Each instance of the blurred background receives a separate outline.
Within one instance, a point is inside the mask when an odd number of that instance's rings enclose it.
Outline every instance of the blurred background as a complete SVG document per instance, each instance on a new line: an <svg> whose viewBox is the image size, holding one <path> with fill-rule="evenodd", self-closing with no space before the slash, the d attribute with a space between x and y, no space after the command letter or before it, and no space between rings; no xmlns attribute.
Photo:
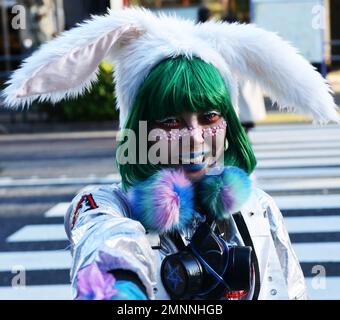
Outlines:
<svg viewBox="0 0 340 320"><path fill-rule="evenodd" d="M115 163L115 149L119 115L115 107L115 96L112 75L114 66L103 61L100 67L100 78L90 92L76 100L63 101L55 105L35 103L29 110L9 110L0 105L0 299L70 299L69 270L71 259L63 226L63 217L70 201L81 190L96 185L112 183L119 180ZM257 87L249 83L242 83L240 87L240 117L253 145L258 162L253 181L274 197L282 212L295 250L300 260L312 299L340 299L340 127L334 124L315 126L307 115L279 112ZM221 0L217 1L183 0L96 0L34 0L18 1L0 0L1 19L0 48L0 91L12 71L28 56L42 44L94 14L105 14L108 7L114 10L133 5L146 7L156 12L170 12L202 24L212 18L228 22L254 23L268 30L275 31L298 48L301 53L329 82L333 90L336 103L340 105L340 0Z"/></svg>

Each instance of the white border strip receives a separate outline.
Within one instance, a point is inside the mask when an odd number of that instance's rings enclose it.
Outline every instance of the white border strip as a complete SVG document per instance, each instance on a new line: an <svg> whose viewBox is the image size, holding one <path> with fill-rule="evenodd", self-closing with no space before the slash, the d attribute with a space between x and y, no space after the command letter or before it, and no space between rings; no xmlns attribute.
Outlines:
<svg viewBox="0 0 340 320"><path fill-rule="evenodd" d="M326 155L327 157L331 157L340 156L340 149L334 149L334 148L327 150L322 149L318 149L311 147L310 149L306 150L294 150L294 152L291 151L293 150L289 150L283 151L282 149L274 152L272 151L265 151L255 152L256 157L259 161L259 159L270 158L303 158L308 159L311 157L323 157Z"/></svg>
<svg viewBox="0 0 340 320"><path fill-rule="evenodd" d="M57 186L60 185L75 185L98 184L111 184L120 182L121 179L119 174L113 174L106 177L91 177L75 178L71 177L49 178L41 178L19 179L13 179L9 177L4 178L0 178L0 187L23 187L53 185Z"/></svg>
<svg viewBox="0 0 340 320"><path fill-rule="evenodd" d="M25 242L48 241L62 241L67 240L67 236L63 224L43 224L41 225L29 225L25 226L14 233L5 240L9 243L20 242Z"/></svg>
<svg viewBox="0 0 340 320"><path fill-rule="evenodd" d="M287 196L273 196L274 199L278 207L282 210L306 209L312 209L310 210L319 209L324 209L339 208L340 213L340 195L289 195ZM340 250L339 253L340 256Z"/></svg>
<svg viewBox="0 0 340 320"><path fill-rule="evenodd" d="M71 300L72 296L71 285L31 285L33 286L13 287L0 287L0 300Z"/></svg>
<svg viewBox="0 0 340 320"><path fill-rule="evenodd" d="M285 150L289 152L289 151L296 150L311 150L309 149L323 151L325 155L326 154L331 150L337 149L340 148L340 142L326 142L328 141L322 142L316 142L312 141L299 143L285 143L283 140L281 143L277 144L260 143L252 145L253 149L256 154L259 152L272 152L275 156L275 154L277 150L281 151Z"/></svg>
<svg viewBox="0 0 340 320"><path fill-rule="evenodd" d="M287 229L289 233L312 233L335 232L340 232L340 216L304 216L302 217L285 217L284 220ZM339 256L340 258L340 251Z"/></svg>
<svg viewBox="0 0 340 320"><path fill-rule="evenodd" d="M325 277L317 276L313 278L311 277L305 278L308 294L311 300L340 300L340 277Z"/></svg>
<svg viewBox="0 0 340 320"><path fill-rule="evenodd" d="M340 177L340 168L301 168L297 169L293 168L283 169L258 169L256 168L254 172L257 179L280 179L302 178L333 177Z"/></svg>
<svg viewBox="0 0 340 320"><path fill-rule="evenodd" d="M295 159L272 159L268 160L260 159L258 162L257 168L276 168L278 167L282 168L305 167L309 167L313 166L317 167L326 166L340 166L340 157L338 158L323 158Z"/></svg>
<svg viewBox="0 0 340 320"><path fill-rule="evenodd" d="M340 262L340 242L321 242L319 243L292 243L295 252L300 262L315 262L319 264L330 262Z"/></svg>
<svg viewBox="0 0 340 320"><path fill-rule="evenodd" d="M64 217L70 205L70 203L66 202L62 202L52 207L52 208L45 212L44 216L48 218L51 217Z"/></svg>
<svg viewBox="0 0 340 320"><path fill-rule="evenodd" d="M281 191L289 191L291 190L302 191L323 190L340 189L340 176L339 178L317 179L298 179L289 181L289 180L274 182L276 181L268 181L258 179L257 184L263 189L268 192Z"/></svg>
<svg viewBox="0 0 340 320"><path fill-rule="evenodd" d="M40 270L69 269L71 266L72 259L69 251L62 251L53 250L49 251L28 251L6 252L0 252L0 271L11 271L19 267L27 271L30 270Z"/></svg>

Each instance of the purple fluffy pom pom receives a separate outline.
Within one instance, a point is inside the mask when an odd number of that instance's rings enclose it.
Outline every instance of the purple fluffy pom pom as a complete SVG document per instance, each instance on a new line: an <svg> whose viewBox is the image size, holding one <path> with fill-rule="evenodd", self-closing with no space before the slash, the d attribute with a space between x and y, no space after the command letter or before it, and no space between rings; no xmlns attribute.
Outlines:
<svg viewBox="0 0 340 320"><path fill-rule="evenodd" d="M132 218L141 222L146 229L151 231L162 232L168 231L174 229L180 229L186 227L190 222L195 214L194 207L194 192L193 187L190 181L185 175L182 169L164 169L159 171L147 179L138 183L129 189L128 196L132 209Z"/></svg>

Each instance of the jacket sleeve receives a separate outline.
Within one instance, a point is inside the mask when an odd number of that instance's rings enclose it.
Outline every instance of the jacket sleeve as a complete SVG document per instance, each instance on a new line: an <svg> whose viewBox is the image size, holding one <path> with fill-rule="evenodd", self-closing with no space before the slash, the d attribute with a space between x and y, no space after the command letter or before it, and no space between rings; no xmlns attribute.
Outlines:
<svg viewBox="0 0 340 320"><path fill-rule="evenodd" d="M266 212L267 212L271 233L284 276L288 290L289 299L302 299L300 300L308 299L308 295L304 277L299 261L295 253L290 240L288 232L286 228L282 214L275 202L269 195L262 191L265 196L263 205Z"/></svg>
<svg viewBox="0 0 340 320"><path fill-rule="evenodd" d="M150 244L146 236L146 231L140 222L130 219L130 213L127 201L117 185L100 187L88 192L83 192L77 195L73 200L69 208L65 217L65 229L71 245L71 253L73 257L71 271L72 293L74 299L77 294L77 274L79 270L92 263L96 263L102 271L106 272L121 269L131 271L137 274L145 288L149 299L154 299L154 292L156 269L156 259Z"/></svg>

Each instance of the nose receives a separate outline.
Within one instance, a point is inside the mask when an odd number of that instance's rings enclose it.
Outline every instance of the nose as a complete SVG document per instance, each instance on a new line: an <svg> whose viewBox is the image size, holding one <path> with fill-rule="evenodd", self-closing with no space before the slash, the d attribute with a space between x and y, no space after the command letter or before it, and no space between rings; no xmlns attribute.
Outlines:
<svg viewBox="0 0 340 320"><path fill-rule="evenodd" d="M203 128L200 124L197 118L197 115L192 115L187 121L187 126L190 131L190 144L192 145L192 149L195 150L195 146L196 146L200 145L204 143Z"/></svg>

